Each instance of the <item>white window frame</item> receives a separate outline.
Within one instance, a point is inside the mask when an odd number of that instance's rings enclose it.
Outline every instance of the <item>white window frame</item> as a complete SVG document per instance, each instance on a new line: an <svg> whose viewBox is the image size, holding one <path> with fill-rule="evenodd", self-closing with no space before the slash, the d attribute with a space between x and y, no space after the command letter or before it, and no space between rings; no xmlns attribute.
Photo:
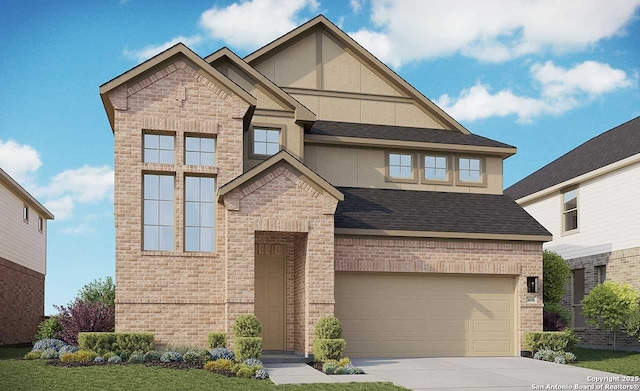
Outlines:
<svg viewBox="0 0 640 391"><path fill-rule="evenodd" d="M569 235L574 234L579 232L580 222L579 211L580 207L579 202L580 195L579 194L579 190L576 186L575 188L566 189L561 192L560 203L561 201L561 221L562 235ZM565 194L575 191L576 207L565 211ZM566 226L566 217L568 213L571 213L575 211L576 215L577 222L576 227L568 230Z"/></svg>

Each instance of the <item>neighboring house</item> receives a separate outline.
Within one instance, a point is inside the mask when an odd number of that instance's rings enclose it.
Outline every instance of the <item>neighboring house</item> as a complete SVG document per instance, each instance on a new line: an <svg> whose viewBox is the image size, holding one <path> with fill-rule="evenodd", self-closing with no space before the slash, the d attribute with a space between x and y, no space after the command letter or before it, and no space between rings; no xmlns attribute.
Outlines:
<svg viewBox="0 0 640 391"><path fill-rule="evenodd" d="M517 152L514 147L472 134L321 15L242 59L225 47L203 59L180 43L99 87L115 138L116 330L153 331L158 343L204 343L207 331L230 331L238 314L255 313L263 325L263 349L311 354L314 328L319 317L335 314L342 321L349 356L519 355L523 332L542 328L542 302L534 284L542 279L542 243L552 236L510 198L502 195L503 160Z"/></svg>
<svg viewBox="0 0 640 391"><path fill-rule="evenodd" d="M612 346L612 334L586 326L581 313L581 300L596 285L607 280L629 283L640 290L640 206L638 202L640 189L640 116L591 139L508 188L505 193L513 198L553 234L553 240L545 245L545 249L557 252L569 262L573 273L563 304L572 311L574 326L586 345ZM640 348L637 339L626 338L623 343L620 338L615 345Z"/></svg>
<svg viewBox="0 0 640 391"><path fill-rule="evenodd" d="M47 220L55 218L52 214L4 171L0 167L0 346L31 343L44 314L44 296L46 265L46 248Z"/></svg>

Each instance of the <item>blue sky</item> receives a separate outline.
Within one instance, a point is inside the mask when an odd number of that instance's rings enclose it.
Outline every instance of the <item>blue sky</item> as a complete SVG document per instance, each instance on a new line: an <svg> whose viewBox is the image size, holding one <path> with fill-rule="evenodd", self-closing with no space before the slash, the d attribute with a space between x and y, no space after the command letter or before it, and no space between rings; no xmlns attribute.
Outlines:
<svg viewBox="0 0 640 391"><path fill-rule="evenodd" d="M281 0L154 2L106 0L101 2L73 1L37 2L4 1L0 5L1 66L0 71L0 165L50 209L58 218L49 225L45 313L56 313L51 305L68 303L81 286L99 277L114 276L113 165L113 136L98 93L98 86L180 40L203 57L225 45L243 56L321 12L328 17L474 133L518 146L518 154L505 161L505 187L601 132L640 115L638 83L640 58L640 0L558 2L554 0L490 2L463 0L454 3L443 0L417 1L366 1Z"/></svg>

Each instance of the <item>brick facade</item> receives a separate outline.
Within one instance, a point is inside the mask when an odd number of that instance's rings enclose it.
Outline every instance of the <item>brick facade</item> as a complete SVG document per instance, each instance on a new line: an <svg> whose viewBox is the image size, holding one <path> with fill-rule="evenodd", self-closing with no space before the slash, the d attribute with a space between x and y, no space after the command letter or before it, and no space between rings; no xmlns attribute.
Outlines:
<svg viewBox="0 0 640 391"><path fill-rule="evenodd" d="M640 291L640 273L637 268L640 263L640 247L626 249L567 260L572 270L585 269L585 296L598 284L596 266L606 266L606 280L624 283L628 283ZM580 336L582 345L603 348L613 348L613 333L609 331L598 329L588 325L583 328L577 328L576 333ZM637 338L630 338L623 331L616 336L616 349L640 350L640 343ZM568 278L566 289L566 293L561 303L566 308L572 311L572 279Z"/></svg>
<svg viewBox="0 0 640 391"><path fill-rule="evenodd" d="M7 345L32 343L38 325L44 318L44 275L0 257L0 306L0 346Z"/></svg>

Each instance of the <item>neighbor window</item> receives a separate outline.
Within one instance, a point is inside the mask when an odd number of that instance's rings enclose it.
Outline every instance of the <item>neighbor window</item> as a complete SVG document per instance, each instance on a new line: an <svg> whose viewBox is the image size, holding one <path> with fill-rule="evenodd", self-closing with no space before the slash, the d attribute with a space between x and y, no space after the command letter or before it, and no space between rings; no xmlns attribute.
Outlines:
<svg viewBox="0 0 640 391"><path fill-rule="evenodd" d="M596 280L598 284L603 284L606 280L606 265L595 266L596 276Z"/></svg>
<svg viewBox="0 0 640 391"><path fill-rule="evenodd" d="M211 166L215 165L215 138L209 138L193 137L187 136L185 139L185 164L188 165Z"/></svg>
<svg viewBox="0 0 640 391"><path fill-rule="evenodd" d="M572 231L578 229L578 194L577 189L574 189L563 193L563 217L562 215L563 223L563 232L567 232Z"/></svg>
<svg viewBox="0 0 640 391"><path fill-rule="evenodd" d="M474 183L482 183L482 166L481 159L475 158L458 158L458 177L459 181L463 182Z"/></svg>
<svg viewBox="0 0 640 391"><path fill-rule="evenodd" d="M144 174L144 239L143 250L170 251L174 249L174 176L168 175Z"/></svg>
<svg viewBox="0 0 640 391"><path fill-rule="evenodd" d="M186 176L185 181L185 251L191 251L210 252L214 250L214 238L215 202L214 198L215 190L215 178Z"/></svg>
<svg viewBox="0 0 640 391"><path fill-rule="evenodd" d="M144 133L144 156L143 161L147 163L157 163L174 164L174 136L168 135L150 134Z"/></svg>
<svg viewBox="0 0 640 391"><path fill-rule="evenodd" d="M413 168L413 154L395 153L388 153L388 168L389 178L394 179L414 179Z"/></svg>
<svg viewBox="0 0 640 391"><path fill-rule="evenodd" d="M39 232L43 233L43 221L42 217L38 217L38 228Z"/></svg>
<svg viewBox="0 0 640 391"><path fill-rule="evenodd" d="M29 207L27 205L23 205L23 220L26 222L30 221L29 220Z"/></svg>
<svg viewBox="0 0 640 391"><path fill-rule="evenodd" d="M582 314L582 301L585 295L585 269L575 269L572 273L572 301L573 315L574 327L585 327L585 322L584 318Z"/></svg>
<svg viewBox="0 0 640 391"><path fill-rule="evenodd" d="M448 180L448 158L444 156L440 156L424 155L424 179L427 180L440 181L444 181Z"/></svg>
<svg viewBox="0 0 640 391"><path fill-rule="evenodd" d="M253 154L258 155L273 155L280 151L280 129L253 128Z"/></svg>

